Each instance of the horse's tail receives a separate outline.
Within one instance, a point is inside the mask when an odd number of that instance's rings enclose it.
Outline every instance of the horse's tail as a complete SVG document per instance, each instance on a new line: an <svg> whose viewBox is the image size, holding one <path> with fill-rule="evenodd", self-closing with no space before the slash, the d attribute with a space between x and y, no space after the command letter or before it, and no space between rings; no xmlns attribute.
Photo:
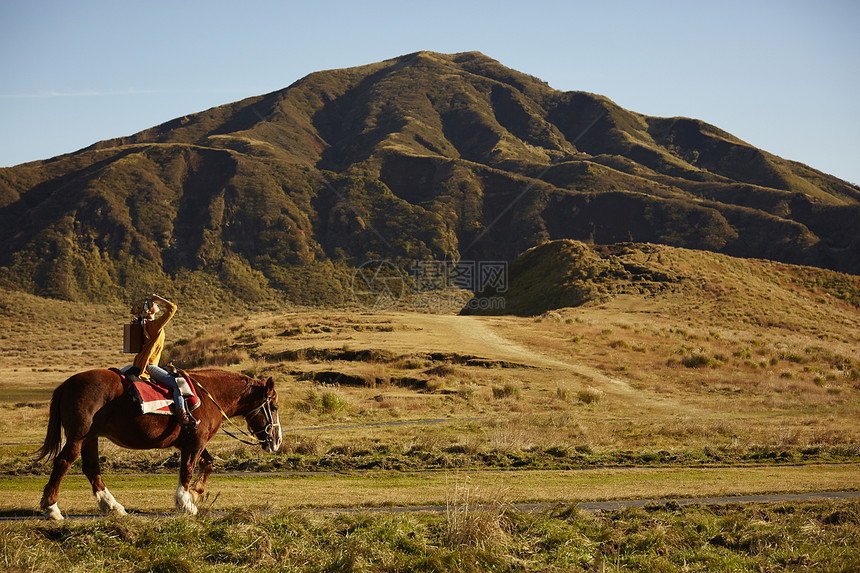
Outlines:
<svg viewBox="0 0 860 573"><path fill-rule="evenodd" d="M49 420L45 439L43 444L39 450L35 453L35 460L39 461L49 456L53 458L57 456L60 450L61 439L62 435L61 430L61 406L63 385L60 385L54 392L51 399Z"/></svg>

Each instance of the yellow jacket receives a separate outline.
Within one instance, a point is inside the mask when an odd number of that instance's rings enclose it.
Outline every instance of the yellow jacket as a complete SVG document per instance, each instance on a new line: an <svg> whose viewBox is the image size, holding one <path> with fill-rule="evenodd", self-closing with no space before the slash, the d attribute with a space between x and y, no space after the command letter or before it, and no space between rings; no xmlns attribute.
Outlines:
<svg viewBox="0 0 860 573"><path fill-rule="evenodd" d="M140 370L140 379L149 380L149 374L145 368L152 363L158 366L165 339L164 327L175 314L177 307L174 303L167 301L159 301L160 306L164 307L162 314L155 320L144 322L144 336L145 340L140 351L134 358L133 365Z"/></svg>

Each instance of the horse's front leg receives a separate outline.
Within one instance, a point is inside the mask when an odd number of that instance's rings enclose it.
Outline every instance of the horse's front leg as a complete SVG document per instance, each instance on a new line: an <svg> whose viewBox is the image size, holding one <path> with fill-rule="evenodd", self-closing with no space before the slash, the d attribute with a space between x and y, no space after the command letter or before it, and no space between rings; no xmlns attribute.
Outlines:
<svg viewBox="0 0 860 573"><path fill-rule="evenodd" d="M214 464L214 460L211 454L205 449L201 453L199 463L200 473L191 485L190 492L195 503L204 492L207 481L213 470Z"/></svg>
<svg viewBox="0 0 860 573"><path fill-rule="evenodd" d="M194 471L203 450L203 446L195 445L182 446L181 455L179 481L175 496L175 503L178 511L182 513L187 513L192 515L196 515L198 510L195 504L195 498L190 489Z"/></svg>
<svg viewBox="0 0 860 573"><path fill-rule="evenodd" d="M81 453L82 467L84 473L91 483L93 492L100 510L106 514L113 513L119 515L126 515L126 511L124 507L116 501L103 482L100 472L98 445L98 437L90 438L84 442Z"/></svg>

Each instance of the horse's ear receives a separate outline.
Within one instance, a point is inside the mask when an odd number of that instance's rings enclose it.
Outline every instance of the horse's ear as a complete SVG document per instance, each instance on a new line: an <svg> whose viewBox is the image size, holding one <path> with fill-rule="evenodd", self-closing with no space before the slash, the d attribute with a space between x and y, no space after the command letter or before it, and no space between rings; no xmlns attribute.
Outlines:
<svg viewBox="0 0 860 573"><path fill-rule="evenodd" d="M267 391L270 391L274 389L274 381L272 377L270 376L266 381L266 387Z"/></svg>

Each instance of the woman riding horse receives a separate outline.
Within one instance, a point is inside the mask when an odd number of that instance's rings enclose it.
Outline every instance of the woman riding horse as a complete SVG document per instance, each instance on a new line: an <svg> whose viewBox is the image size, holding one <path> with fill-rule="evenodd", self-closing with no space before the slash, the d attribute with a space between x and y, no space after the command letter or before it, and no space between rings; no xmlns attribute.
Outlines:
<svg viewBox="0 0 860 573"><path fill-rule="evenodd" d="M108 491L101 476L99 448L99 438L103 437L122 447L140 450L158 448L177 448L180 452L179 483L174 497L177 510L194 515L198 512L194 501L203 493L207 480L213 469L213 458L206 449L206 445L217 433L223 421L236 416L244 417L250 433L267 452L278 451L282 440L278 412L278 397L271 377L266 380L254 380L241 373L211 369L190 371L192 382L205 396L196 412L201 423L194 432L184 431L172 417L140 413L139 407L127 396L119 373L113 370L97 369L76 374L58 386L51 398L49 420L44 443L36 454L38 460L48 457L54 458L51 476L43 491L41 506L47 519L64 519L57 504L61 481L79 456L82 460L82 470L90 482L99 508L106 513L124 514L125 510ZM200 469L199 477L194 478L195 469ZM66 439L61 449L63 433Z"/></svg>

